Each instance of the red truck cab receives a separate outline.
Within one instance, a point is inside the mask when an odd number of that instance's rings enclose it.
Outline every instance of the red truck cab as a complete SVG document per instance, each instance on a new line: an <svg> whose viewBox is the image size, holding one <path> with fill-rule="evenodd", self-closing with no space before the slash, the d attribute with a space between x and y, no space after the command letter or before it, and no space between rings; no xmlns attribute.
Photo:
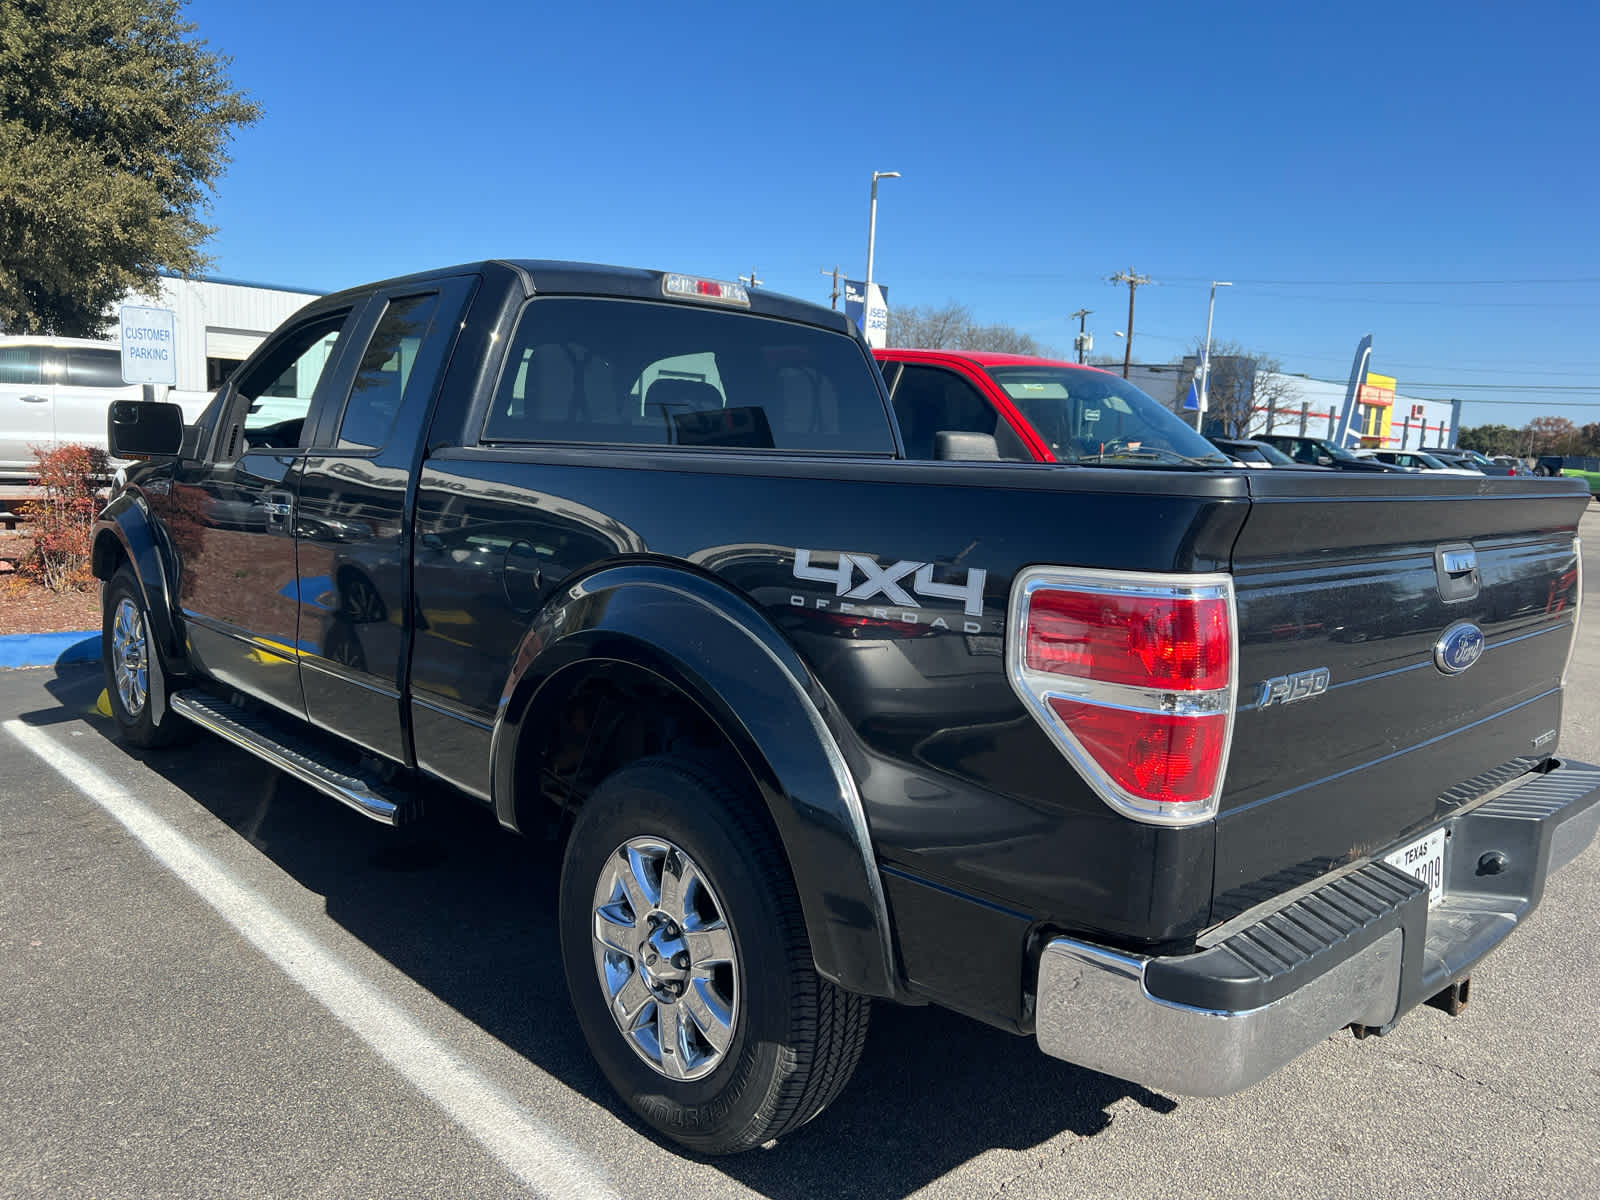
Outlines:
<svg viewBox="0 0 1600 1200"><path fill-rule="evenodd" d="M949 458L935 445L938 433L992 435L998 458L1013 461L1102 463L1152 457L1199 465L1216 452L1160 404L1120 377L1095 367L1031 356L979 351L891 349L873 351L888 386L909 459Z"/></svg>

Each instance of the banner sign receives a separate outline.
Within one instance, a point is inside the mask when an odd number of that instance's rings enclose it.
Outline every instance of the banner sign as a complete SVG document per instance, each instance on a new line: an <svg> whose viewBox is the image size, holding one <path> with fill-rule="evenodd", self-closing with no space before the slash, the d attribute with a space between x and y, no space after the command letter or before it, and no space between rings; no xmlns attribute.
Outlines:
<svg viewBox="0 0 1600 1200"><path fill-rule="evenodd" d="M870 285L858 281L844 280L845 310L848 319L862 331L869 345L875 348L884 348L887 344L887 287L875 282Z"/></svg>

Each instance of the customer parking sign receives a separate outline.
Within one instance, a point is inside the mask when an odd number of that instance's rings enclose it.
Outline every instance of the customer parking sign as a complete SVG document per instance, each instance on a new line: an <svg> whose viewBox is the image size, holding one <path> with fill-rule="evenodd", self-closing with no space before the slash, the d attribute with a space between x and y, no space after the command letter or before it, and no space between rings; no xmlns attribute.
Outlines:
<svg viewBox="0 0 1600 1200"><path fill-rule="evenodd" d="M121 363L123 382L131 384L163 384L174 387L177 381L173 310L125 305L120 309Z"/></svg>

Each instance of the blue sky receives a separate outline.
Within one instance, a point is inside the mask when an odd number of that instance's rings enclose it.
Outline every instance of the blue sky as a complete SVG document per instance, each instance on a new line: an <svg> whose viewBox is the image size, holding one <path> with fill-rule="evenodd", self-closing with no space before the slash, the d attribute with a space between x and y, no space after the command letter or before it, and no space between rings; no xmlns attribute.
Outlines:
<svg viewBox="0 0 1600 1200"><path fill-rule="evenodd" d="M967 303L980 321L1013 324L1066 354L1077 325L1066 314L1087 306L1098 352L1120 353L1128 295L1106 278L1129 267L1157 281L1137 293L1134 358L1166 362L1204 335L1208 281L1221 278L1214 336L1279 358L1286 370L1342 380L1361 334L1375 335L1374 370L1397 376L1402 394L1462 397L1465 425L1555 415L1600 422L1600 110L1593 53L1600 40L1600 6L1581 4L1216 5L674 4L545 5L486 0L393 0L382 8L296 1L191 0L186 15L215 49L233 56L232 79L264 105L264 120L238 137L210 216L215 275L324 290L452 262L495 256L567 258L735 277L756 268L768 288L827 302L826 268L863 275L871 171L902 171L880 185L875 272L893 304Z"/></svg>

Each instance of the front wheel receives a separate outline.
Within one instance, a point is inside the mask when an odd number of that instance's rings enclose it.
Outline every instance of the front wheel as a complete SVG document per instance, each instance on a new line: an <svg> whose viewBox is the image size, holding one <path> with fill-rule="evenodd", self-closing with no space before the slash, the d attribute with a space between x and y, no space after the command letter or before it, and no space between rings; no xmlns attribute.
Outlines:
<svg viewBox="0 0 1600 1200"><path fill-rule="evenodd" d="M822 980L815 972L797 894L777 839L745 794L709 764L675 755L631 763L606 779L583 806L568 845L561 878L560 925L564 970L581 1029L605 1076L625 1102L655 1129L696 1152L715 1154L748 1150L803 1124L830 1103L848 1081L864 1045L870 1002Z"/></svg>
<svg viewBox="0 0 1600 1200"><path fill-rule="evenodd" d="M175 741L186 725L168 706L168 681L152 635L148 613L140 586L129 568L124 564L104 586L102 593L103 625L102 653L110 712L128 743L144 748L155 748Z"/></svg>

